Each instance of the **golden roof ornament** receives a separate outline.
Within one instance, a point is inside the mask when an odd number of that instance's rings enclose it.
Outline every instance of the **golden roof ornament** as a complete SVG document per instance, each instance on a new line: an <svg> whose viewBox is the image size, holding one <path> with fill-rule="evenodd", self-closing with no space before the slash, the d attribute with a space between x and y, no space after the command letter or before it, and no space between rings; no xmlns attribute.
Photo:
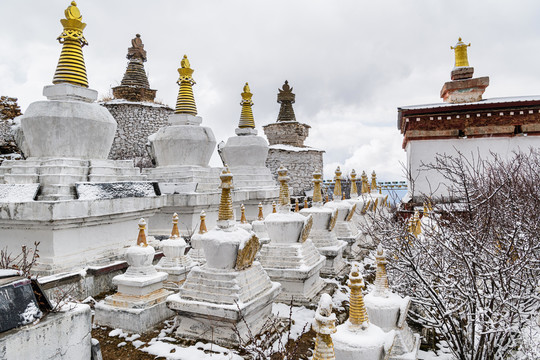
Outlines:
<svg viewBox="0 0 540 360"><path fill-rule="evenodd" d="M377 182L377 177L375 171L373 171L371 177L371 184L370 189L371 187L371 192L372 192L376 193L378 189Z"/></svg>
<svg viewBox="0 0 540 360"><path fill-rule="evenodd" d="M455 47L450 47L455 53L455 67L469 67L468 56L467 51L467 47L471 46L471 43L467 44L463 43L461 37L459 37Z"/></svg>
<svg viewBox="0 0 540 360"><path fill-rule="evenodd" d="M180 236L179 230L178 227L178 222L179 218L177 213L174 213L172 219L172 223L173 225L170 238L179 238Z"/></svg>
<svg viewBox="0 0 540 360"><path fill-rule="evenodd" d="M295 102L295 95L296 94L292 93L293 88L289 85L287 79L281 89L278 89L279 92L277 96L277 102L281 104L278 116L277 122L281 122L285 121L287 122L292 121L296 121L295 115L292 104Z"/></svg>
<svg viewBox="0 0 540 360"><path fill-rule="evenodd" d="M233 188L232 181L233 177L227 165L226 165L222 172L220 176L221 182L220 188L222 189L221 195L220 206L219 204L218 220L223 221L234 220L234 214L232 204L232 200L231 191Z"/></svg>
<svg viewBox="0 0 540 360"><path fill-rule="evenodd" d="M193 93L193 89L192 86L197 83L193 80L192 75L194 71L190 66L189 60L185 54L181 62L181 66L178 70L179 76L177 83L180 87L177 99L175 113L178 114L187 114L195 116L197 115L197 110Z"/></svg>
<svg viewBox="0 0 540 360"><path fill-rule="evenodd" d="M261 202L259 202L258 207L258 216L257 220L261 221L264 220L263 210L263 206Z"/></svg>
<svg viewBox="0 0 540 360"><path fill-rule="evenodd" d="M146 222L144 218L141 218L138 223L139 228L139 232L136 245L144 247L148 246L146 236L145 234Z"/></svg>
<svg viewBox="0 0 540 360"><path fill-rule="evenodd" d="M245 208L244 204L241 204L241 216L240 223L243 224L247 224L247 220L245 214Z"/></svg>
<svg viewBox="0 0 540 360"><path fill-rule="evenodd" d="M363 171L361 177L362 184L361 189L361 193L364 194L369 193L369 189L368 178L365 172L366 171Z"/></svg>
<svg viewBox="0 0 540 360"><path fill-rule="evenodd" d="M375 287L374 296L384 297L388 297L389 289L388 279L387 275L386 266L387 262L385 252L381 244L379 244L376 253L375 257L376 261L376 270Z"/></svg>
<svg viewBox="0 0 540 360"><path fill-rule="evenodd" d="M253 95L250 90L248 83L246 82L243 88L242 96L242 100L240 104L242 107L240 119L238 127L241 128L255 128L255 124L254 119L252 108L253 104L255 103L251 100Z"/></svg>
<svg viewBox="0 0 540 360"><path fill-rule="evenodd" d="M199 234L203 234L207 232L208 232L205 221L206 217L206 214L204 210L202 210L200 215L200 219Z"/></svg>
<svg viewBox="0 0 540 360"><path fill-rule="evenodd" d="M314 185L314 188L312 201L312 205L321 206L323 201L321 188L322 178L322 173L319 171L315 171L313 174L313 179L312 181Z"/></svg>
<svg viewBox="0 0 540 360"><path fill-rule="evenodd" d="M339 166L338 166L335 171L335 175L334 180L335 182L333 195L333 200L341 200L342 198L342 194L341 177L342 173Z"/></svg>
<svg viewBox="0 0 540 360"><path fill-rule="evenodd" d="M272 204L272 213L277 213L276 207L277 205L275 201L273 201Z"/></svg>
<svg viewBox="0 0 540 360"><path fill-rule="evenodd" d="M350 175L351 179L351 185L350 198L352 199L358 197L358 192L357 185L356 181L357 181L356 177L357 175L354 169L352 169L352 171Z"/></svg>
<svg viewBox="0 0 540 360"><path fill-rule="evenodd" d="M331 335L337 331L335 326L336 318L335 314L332 313L332 300L329 294L323 293L319 301L312 327L316 334L315 346L312 360L335 360L335 356L334 347Z"/></svg>
<svg viewBox="0 0 540 360"><path fill-rule="evenodd" d="M307 196L304 198L304 207L302 207L306 209L309 208L309 206Z"/></svg>
<svg viewBox="0 0 540 360"><path fill-rule="evenodd" d="M88 88L88 82L83 54L82 47L89 44L83 36L83 30L87 25L81 21L82 17L75 1L72 1L70 6L65 11L65 19L59 20L63 26L63 31L57 39L63 46L61 52L59 60L53 79L53 84L68 83Z"/></svg>
<svg viewBox="0 0 540 360"><path fill-rule="evenodd" d="M291 177L287 176L288 170L282 165L281 165L277 172L278 172L278 181L280 182L279 203L280 207L288 211L290 204L290 196L289 192L288 181Z"/></svg>
<svg viewBox="0 0 540 360"><path fill-rule="evenodd" d="M357 263L353 263L347 284L351 290L350 294L349 323L349 329L366 329L369 325L369 321L366 307L365 307L362 289L365 287L362 275L360 273L359 268Z"/></svg>
<svg viewBox="0 0 540 360"><path fill-rule="evenodd" d="M297 197L295 200L295 210L293 211L298 212L299 212L299 202Z"/></svg>

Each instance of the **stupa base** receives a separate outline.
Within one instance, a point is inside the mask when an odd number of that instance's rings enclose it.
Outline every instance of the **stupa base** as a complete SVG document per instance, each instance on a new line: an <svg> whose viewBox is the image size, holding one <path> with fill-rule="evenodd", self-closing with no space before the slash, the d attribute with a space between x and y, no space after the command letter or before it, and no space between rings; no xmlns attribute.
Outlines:
<svg viewBox="0 0 540 360"><path fill-rule="evenodd" d="M346 267L346 263L343 257L344 248L348 245L345 241L340 240L338 245L326 247L321 247L317 249L322 255L326 257L325 263L321 271L321 276L329 277L333 277L341 275L344 271Z"/></svg>

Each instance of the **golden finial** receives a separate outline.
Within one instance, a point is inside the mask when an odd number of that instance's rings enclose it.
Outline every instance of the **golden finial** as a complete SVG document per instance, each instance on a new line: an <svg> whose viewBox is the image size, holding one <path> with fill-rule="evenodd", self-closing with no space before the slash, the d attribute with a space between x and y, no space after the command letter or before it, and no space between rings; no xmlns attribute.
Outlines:
<svg viewBox="0 0 540 360"><path fill-rule="evenodd" d="M241 95L242 96L242 100L240 104L242 107L240 119L238 127L241 128L255 128L255 124L254 119L252 108L253 104L255 103L251 100L253 95L250 91L247 81L244 87L243 86L243 91Z"/></svg>
<svg viewBox="0 0 540 360"><path fill-rule="evenodd" d="M233 177L227 165L226 165L222 172L220 176L221 182L221 198L218 215L218 220L234 220L234 216L232 204L231 190L233 189L232 181Z"/></svg>
<svg viewBox="0 0 540 360"><path fill-rule="evenodd" d="M332 299L329 294L323 293L319 301L318 307L315 314L315 318L313 322L312 327L316 334L315 346L312 360L335 360L334 346L331 335L337 331L335 326L336 318L335 314L332 313Z"/></svg>
<svg viewBox="0 0 540 360"><path fill-rule="evenodd" d="M376 262L376 271L375 288L374 295L382 297L388 297L389 288L386 267L387 262L385 252L380 243L377 248L376 255L375 254Z"/></svg>
<svg viewBox="0 0 540 360"><path fill-rule="evenodd" d="M148 246L147 245L146 235L145 234L146 222L144 218L141 218L139 221L138 225L139 227L139 232L137 240L137 245L144 247Z"/></svg>
<svg viewBox="0 0 540 360"><path fill-rule="evenodd" d="M197 110L193 93L193 89L192 86L197 83L193 80L192 75L194 71L190 66L189 60L185 54L181 62L181 66L178 70L179 76L177 83L180 87L177 99L175 113L178 114L189 114L195 116L197 115Z"/></svg>
<svg viewBox="0 0 540 360"><path fill-rule="evenodd" d="M299 212L299 202L297 197L295 200L295 212Z"/></svg>
<svg viewBox="0 0 540 360"><path fill-rule="evenodd" d="M377 179L375 171L373 171L371 177L371 184L370 189L371 187L371 192L372 192L376 193L378 188L377 183Z"/></svg>
<svg viewBox="0 0 540 360"><path fill-rule="evenodd" d="M378 186L378 190L379 194L382 194L382 186Z"/></svg>
<svg viewBox="0 0 540 360"><path fill-rule="evenodd" d="M365 172L366 171L363 171L361 177L362 183L361 192L362 194L369 193L368 177L367 176Z"/></svg>
<svg viewBox="0 0 540 360"><path fill-rule="evenodd" d="M258 220L260 221L264 220L263 210L263 206L261 202L259 202L258 207Z"/></svg>
<svg viewBox="0 0 540 360"><path fill-rule="evenodd" d="M203 234L207 232L208 232L205 222L206 216L206 214L204 210L202 210L200 215L200 219L199 234Z"/></svg>
<svg viewBox="0 0 540 360"><path fill-rule="evenodd" d="M313 193L312 204L313 205L317 204L318 205L322 204L323 199L322 196L321 186L322 180L322 173L316 170L313 174L313 179L312 181L314 185L314 189Z"/></svg>
<svg viewBox="0 0 540 360"><path fill-rule="evenodd" d="M329 196L327 192L325 195L325 203L329 202Z"/></svg>
<svg viewBox="0 0 540 360"><path fill-rule="evenodd" d="M342 173L339 166L338 166L335 171L335 176L334 178L335 182L333 196L334 194L333 199L334 201L343 199L342 198L342 194L341 177Z"/></svg>
<svg viewBox="0 0 540 360"><path fill-rule="evenodd" d="M172 219L173 226L172 229L170 238L179 238L180 236L179 230L178 227L178 222L179 218L177 213L174 213Z"/></svg>
<svg viewBox="0 0 540 360"><path fill-rule="evenodd" d="M83 30L87 25L81 21L82 17L75 1L72 1L70 6L65 11L65 19L59 20L63 26L63 33L56 39L63 44L59 60L53 79L53 84L68 83L88 88L88 83L85 64L82 51L82 47L89 44L83 36Z"/></svg>
<svg viewBox="0 0 540 360"><path fill-rule="evenodd" d="M307 196L304 198L304 207L305 209L309 208L309 206Z"/></svg>
<svg viewBox="0 0 540 360"><path fill-rule="evenodd" d="M288 210L290 205L290 196L289 192L288 181L290 178L287 174L287 170L282 164L278 170L278 181L280 182L279 203L280 205Z"/></svg>
<svg viewBox="0 0 540 360"><path fill-rule="evenodd" d="M356 177L357 175L354 169L353 169L350 175L351 179L351 185L350 198L352 199L358 197L358 192L357 185L356 181L357 181Z"/></svg>
<svg viewBox="0 0 540 360"><path fill-rule="evenodd" d="M469 67L468 57L467 52L467 47L471 46L471 43L467 44L463 43L461 37L459 37L458 41L454 47L451 46L451 49L454 50L455 54L455 67Z"/></svg>
<svg viewBox="0 0 540 360"><path fill-rule="evenodd" d="M421 223L418 211L415 211L414 215L409 219L408 230L413 236L418 237L421 233Z"/></svg>
<svg viewBox="0 0 540 360"><path fill-rule="evenodd" d="M245 208L244 204L241 204L241 216L240 223L243 224L247 224L247 220L245 214Z"/></svg>
<svg viewBox="0 0 540 360"><path fill-rule="evenodd" d="M350 294L349 321L353 328L359 328L365 329L369 324L368 316L363 297L362 290L365 285L357 263L353 263L349 276L348 285L351 291Z"/></svg>
<svg viewBox="0 0 540 360"><path fill-rule="evenodd" d="M276 213L277 212L276 207L277 205L275 201L273 201L272 204L272 213Z"/></svg>

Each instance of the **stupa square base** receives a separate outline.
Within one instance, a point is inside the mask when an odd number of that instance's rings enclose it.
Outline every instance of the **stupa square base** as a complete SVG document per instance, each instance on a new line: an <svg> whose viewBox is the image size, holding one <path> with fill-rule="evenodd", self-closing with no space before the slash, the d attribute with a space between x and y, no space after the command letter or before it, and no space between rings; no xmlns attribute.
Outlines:
<svg viewBox="0 0 540 360"><path fill-rule="evenodd" d="M223 346L240 345L240 340L245 341L249 340L249 331L255 336L260 333L264 326L272 317L272 304L280 290L280 284L272 282L272 287L268 290L247 303L240 302L236 304L220 304L183 299L180 294L175 294L168 297L167 302L170 309L175 310L178 314L176 321L177 327L176 334L181 337L196 340L206 340ZM239 333L242 339L238 338Z"/></svg>
<svg viewBox="0 0 540 360"><path fill-rule="evenodd" d="M319 263L309 271L303 271L295 269L265 269L272 281L280 282L282 286L282 290L275 301L281 302L286 304L290 304L292 298L292 304L298 306L309 305L316 301L314 301L320 294L325 286L325 282L320 278L319 273L323 265L325 260L321 259Z"/></svg>
<svg viewBox="0 0 540 360"><path fill-rule="evenodd" d="M165 302L163 301L148 307L140 309L128 308L124 308L108 305L102 302L97 303L95 306L94 322L99 325L106 326L136 333L143 333L148 331L165 320L172 317L176 314L167 307Z"/></svg>
<svg viewBox="0 0 540 360"><path fill-rule="evenodd" d="M346 242L346 247L344 248L343 255L348 259L356 259L360 254L362 249L360 247L359 243L360 233L358 236L354 237L340 237L339 239Z"/></svg>
<svg viewBox="0 0 540 360"><path fill-rule="evenodd" d="M388 358L388 360L417 360L418 358L418 354L421 343L420 340L420 335L418 334L413 334L414 336L414 344L412 350L409 352L401 354L396 354L394 353L396 349L396 343L394 343L394 345L392 349ZM399 337L400 335L398 330L396 337L400 338Z"/></svg>
<svg viewBox="0 0 540 360"><path fill-rule="evenodd" d="M342 274L345 269L346 265L343 255L344 250L347 245L348 244L344 241L339 240L340 245L325 247L317 247L320 254L326 257L325 263L321 271L321 276L325 276L332 277L337 276Z"/></svg>

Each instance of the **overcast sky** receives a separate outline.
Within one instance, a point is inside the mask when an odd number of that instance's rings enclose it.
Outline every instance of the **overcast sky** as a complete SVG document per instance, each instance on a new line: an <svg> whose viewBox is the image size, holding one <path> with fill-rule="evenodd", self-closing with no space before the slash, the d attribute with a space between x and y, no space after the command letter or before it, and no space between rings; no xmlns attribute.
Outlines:
<svg viewBox="0 0 540 360"><path fill-rule="evenodd" d="M380 180L399 180L403 177L400 162L405 162L405 152L401 149L402 137L396 127L397 106L440 102L439 93L444 82L449 81L454 59L450 46L455 44L459 36L472 45L469 49L469 62L475 69L475 76L490 76L490 84L483 98L540 94L540 1L438 1L432 0L382 1L327 1L309 0L238 1L80 0L78 6L87 25L84 34L90 45L83 49L90 86L104 96L111 93L110 88L119 85L127 64L126 53L134 34L140 33L149 58L145 65L151 87L158 90L156 99L173 107L178 93L177 79L181 56L188 54L196 82L194 90L199 115L203 117L203 125L212 127L218 142L234 135L240 114L240 95L244 82L249 81L255 104L253 108L259 135L263 135L262 126L276 120L279 108L276 99L277 90L287 78L296 95L295 109L297 120L312 126L306 144L325 150L325 177L329 177L338 164L348 173L353 167L358 172L376 170ZM23 112L31 102L43 99L42 87L51 83L61 49L56 39L62 31L60 21L69 0L36 0L14 1L0 0L0 94L18 98ZM216 155L211 165L220 165Z"/></svg>

